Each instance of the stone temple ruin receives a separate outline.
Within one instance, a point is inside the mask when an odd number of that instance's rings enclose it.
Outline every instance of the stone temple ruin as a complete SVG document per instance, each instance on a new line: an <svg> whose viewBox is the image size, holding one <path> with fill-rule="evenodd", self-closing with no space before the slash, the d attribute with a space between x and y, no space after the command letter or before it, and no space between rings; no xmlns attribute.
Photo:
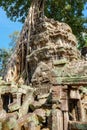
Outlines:
<svg viewBox="0 0 87 130"><path fill-rule="evenodd" d="M58 22L53 20L54 19L49 19L44 16L44 1L33 0L30 8L29 13L25 21L24 26L22 30L15 50L10 59L8 63L6 72L4 78L5 82L0 78L0 130L87 130L87 88L86 90L87 82L87 61L82 58L80 53L77 48L77 41L75 37L72 33L71 28L67 24Z"/></svg>

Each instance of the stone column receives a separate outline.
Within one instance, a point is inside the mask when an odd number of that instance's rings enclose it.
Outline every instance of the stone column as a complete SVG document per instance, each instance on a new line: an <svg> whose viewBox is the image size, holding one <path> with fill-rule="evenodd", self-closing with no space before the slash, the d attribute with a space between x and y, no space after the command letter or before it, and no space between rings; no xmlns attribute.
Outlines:
<svg viewBox="0 0 87 130"><path fill-rule="evenodd" d="M68 105L68 87L66 86L62 86L61 97L61 110L63 113L63 130L68 130L68 125L69 117L68 110L69 112Z"/></svg>
<svg viewBox="0 0 87 130"><path fill-rule="evenodd" d="M52 118L51 116L52 120L52 130L63 130L63 117L62 112L60 108L60 104L61 90L61 86L53 86L52 91Z"/></svg>
<svg viewBox="0 0 87 130"><path fill-rule="evenodd" d="M21 107L21 96L22 94L21 93L17 93L17 102Z"/></svg>
<svg viewBox="0 0 87 130"><path fill-rule="evenodd" d="M63 130L63 116L61 110L57 109L54 108L52 111L52 130Z"/></svg>
<svg viewBox="0 0 87 130"><path fill-rule="evenodd" d="M64 120L63 118L64 122L64 129L62 130L68 130L68 126L69 118L68 112L67 111L63 113L63 116Z"/></svg>

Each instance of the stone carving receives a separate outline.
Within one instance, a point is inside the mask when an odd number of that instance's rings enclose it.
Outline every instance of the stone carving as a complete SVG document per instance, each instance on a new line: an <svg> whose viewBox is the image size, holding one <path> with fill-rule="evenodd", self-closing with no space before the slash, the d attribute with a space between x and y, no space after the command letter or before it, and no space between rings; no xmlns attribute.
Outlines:
<svg viewBox="0 0 87 130"><path fill-rule="evenodd" d="M75 37L72 33L71 28L67 24L58 22L53 20L54 19L49 19L44 16L44 0L41 1L37 0L33 0L30 9L29 13L25 21L24 26L20 34L20 38L18 39L17 46L15 51L11 57L8 63L6 72L4 78L5 81L0 80L0 129L3 130L87 130L87 125L86 121L87 117L87 91L85 87L87 84L87 61L81 58L81 54L77 49L77 41Z"/></svg>

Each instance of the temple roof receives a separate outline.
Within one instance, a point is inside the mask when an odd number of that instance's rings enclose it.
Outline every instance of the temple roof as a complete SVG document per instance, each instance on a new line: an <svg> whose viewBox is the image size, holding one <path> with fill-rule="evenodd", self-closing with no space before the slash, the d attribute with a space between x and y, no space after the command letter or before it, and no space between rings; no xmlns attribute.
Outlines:
<svg viewBox="0 0 87 130"><path fill-rule="evenodd" d="M54 74L53 77L56 77L56 83L55 81L52 82L55 82L54 85L55 83L59 84L74 85L87 85L87 61L83 61L79 60L77 61L73 61L69 63L64 63L62 60L62 63L59 67L59 63L58 66L56 66L53 70Z"/></svg>

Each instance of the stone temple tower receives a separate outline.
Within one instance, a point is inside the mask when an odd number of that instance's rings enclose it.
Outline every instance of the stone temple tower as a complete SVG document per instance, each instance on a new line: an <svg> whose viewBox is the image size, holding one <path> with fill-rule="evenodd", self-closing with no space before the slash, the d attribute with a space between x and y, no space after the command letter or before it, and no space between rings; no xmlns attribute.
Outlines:
<svg viewBox="0 0 87 130"><path fill-rule="evenodd" d="M15 97L16 103L13 100L13 103L9 104L9 110L12 114L15 110L19 113L17 118L15 119L16 125L12 128L20 130L59 130L87 130L87 125L86 121L87 117L87 107L86 103L87 99L85 97L83 93L83 89L87 84L87 61L81 58L81 55L77 48L77 40L73 34L71 29L67 24L50 19L44 16L44 0L33 0L30 8L29 13L26 19L22 30L20 34L20 38L18 39L17 46L9 61L5 77L4 77L6 81L10 82L15 81L18 85L16 89L15 94L12 88L8 92L10 91L12 97ZM15 107L15 103L17 106L19 102L19 106ZM1 89L1 93L4 91ZM4 96L3 99L4 101Z"/></svg>
<svg viewBox="0 0 87 130"><path fill-rule="evenodd" d="M60 59L69 61L76 60L80 58L80 53L77 49L77 41L75 37L72 33L72 31L70 27L67 24L58 22L59 21L54 21L53 19L49 19L44 16L44 0L41 1L37 0L33 0L30 8L29 13L25 21L24 25L17 43L17 46L9 61L11 63L8 63L6 75L9 74L9 76L5 76L5 79L8 81L13 79L17 80L17 77L19 80L19 75L24 75L25 79L24 79L27 83L28 80L28 84L31 83L31 80L34 72L37 66L40 62L44 62L45 63L50 67L52 67L52 63L53 63L55 59L56 61L60 60ZM14 69L14 70L11 69L15 68ZM9 78L10 75L10 80Z"/></svg>

